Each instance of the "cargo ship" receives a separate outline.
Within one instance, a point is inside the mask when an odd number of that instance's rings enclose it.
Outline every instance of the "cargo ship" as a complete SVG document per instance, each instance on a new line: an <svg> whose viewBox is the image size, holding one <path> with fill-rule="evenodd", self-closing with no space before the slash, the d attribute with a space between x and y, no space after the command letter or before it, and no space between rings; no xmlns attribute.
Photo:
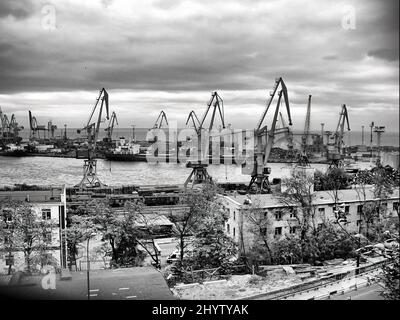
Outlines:
<svg viewBox="0 0 400 320"><path fill-rule="evenodd" d="M140 144L136 143L133 141L126 141L125 137L120 137L116 144L116 147L105 152L104 154L106 159L114 161L146 161L146 156L145 152L142 152Z"/></svg>

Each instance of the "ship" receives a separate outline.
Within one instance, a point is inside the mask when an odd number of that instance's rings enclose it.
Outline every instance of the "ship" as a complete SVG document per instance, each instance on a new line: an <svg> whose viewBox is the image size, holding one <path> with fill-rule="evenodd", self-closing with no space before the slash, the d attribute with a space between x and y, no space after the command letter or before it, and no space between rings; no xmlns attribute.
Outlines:
<svg viewBox="0 0 400 320"><path fill-rule="evenodd" d="M127 141L124 137L120 137L116 144L115 148L110 149L104 153L106 159L114 161L146 161L146 155L141 148L140 144L136 143L132 140L133 141Z"/></svg>
<svg viewBox="0 0 400 320"><path fill-rule="evenodd" d="M7 144L4 150L0 151L0 155L3 156L18 157L22 157L27 155L28 154L28 150L23 145L9 144Z"/></svg>

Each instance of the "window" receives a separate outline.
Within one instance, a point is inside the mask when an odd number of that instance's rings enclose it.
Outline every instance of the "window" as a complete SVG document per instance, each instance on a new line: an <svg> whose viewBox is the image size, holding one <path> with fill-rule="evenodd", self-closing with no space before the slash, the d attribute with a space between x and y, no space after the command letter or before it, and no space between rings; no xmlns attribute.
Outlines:
<svg viewBox="0 0 400 320"><path fill-rule="evenodd" d="M50 220L51 218L51 209L42 209L42 219L45 220Z"/></svg>
<svg viewBox="0 0 400 320"><path fill-rule="evenodd" d="M399 202L393 202L393 210L398 211L399 207Z"/></svg>
<svg viewBox="0 0 400 320"><path fill-rule="evenodd" d="M280 220L282 220L282 211L276 211L275 214L275 219L279 221Z"/></svg>
<svg viewBox="0 0 400 320"><path fill-rule="evenodd" d="M49 232L44 232L43 236L44 240L44 242L49 243L52 241L52 235L51 231L47 231Z"/></svg>
<svg viewBox="0 0 400 320"><path fill-rule="evenodd" d="M229 235L230 233L230 226L231 225L227 224L227 231Z"/></svg>
<svg viewBox="0 0 400 320"><path fill-rule="evenodd" d="M318 213L321 215L325 215L325 208L318 208Z"/></svg>
<svg viewBox="0 0 400 320"><path fill-rule="evenodd" d="M235 237L235 226L233 229L233 237Z"/></svg>
<svg viewBox="0 0 400 320"><path fill-rule="evenodd" d="M3 210L3 214L5 222L11 222L12 220L12 212L9 210Z"/></svg>
<svg viewBox="0 0 400 320"><path fill-rule="evenodd" d="M236 220L236 213L237 212L233 211L233 220Z"/></svg>
<svg viewBox="0 0 400 320"><path fill-rule="evenodd" d="M11 255L6 255L5 257L5 261L7 266L14 265L14 257L13 255L9 256Z"/></svg>
<svg viewBox="0 0 400 320"><path fill-rule="evenodd" d="M275 230L275 236L281 235L282 233L282 227L276 227Z"/></svg>
<svg viewBox="0 0 400 320"><path fill-rule="evenodd" d="M297 214L297 209L292 209L290 213L290 218L296 218Z"/></svg>
<svg viewBox="0 0 400 320"><path fill-rule="evenodd" d="M358 205L357 208L357 214L362 214L363 212L363 205Z"/></svg>
<svg viewBox="0 0 400 320"><path fill-rule="evenodd" d="M290 227L290 234L295 234L296 232L296 227Z"/></svg>
<svg viewBox="0 0 400 320"><path fill-rule="evenodd" d="M345 213L348 214L349 214L350 208L350 206L348 205L346 206L345 207Z"/></svg>
<svg viewBox="0 0 400 320"><path fill-rule="evenodd" d="M357 220L356 222L356 226L360 226L362 222L362 220Z"/></svg>

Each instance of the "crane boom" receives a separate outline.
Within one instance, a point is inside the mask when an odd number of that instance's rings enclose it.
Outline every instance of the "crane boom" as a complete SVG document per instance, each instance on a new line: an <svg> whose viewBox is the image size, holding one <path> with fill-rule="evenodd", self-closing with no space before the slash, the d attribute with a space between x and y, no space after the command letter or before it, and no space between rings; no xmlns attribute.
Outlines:
<svg viewBox="0 0 400 320"><path fill-rule="evenodd" d="M195 112L192 110L189 114L187 119L185 125L188 125L191 119L194 128L196 132L200 126L200 122Z"/></svg>
<svg viewBox="0 0 400 320"><path fill-rule="evenodd" d="M199 129L200 130L203 128L207 115L211 107L212 106L213 106L213 110L211 119L209 127L209 131L211 131L213 127L215 118L216 111L218 108L219 115L222 123L222 127L225 128L224 115L224 111L223 102L222 98L218 95L217 91L213 91L210 99L207 104L207 108L200 122Z"/></svg>
<svg viewBox="0 0 400 320"><path fill-rule="evenodd" d="M162 127L163 119L168 127L169 124L168 123L167 117L164 111L162 110L159 115L153 127L155 129L160 128Z"/></svg>

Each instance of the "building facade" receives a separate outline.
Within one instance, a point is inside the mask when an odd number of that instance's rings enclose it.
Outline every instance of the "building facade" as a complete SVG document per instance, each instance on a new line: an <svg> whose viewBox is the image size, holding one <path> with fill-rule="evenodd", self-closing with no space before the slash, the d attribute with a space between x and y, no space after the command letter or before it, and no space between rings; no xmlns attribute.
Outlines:
<svg viewBox="0 0 400 320"><path fill-rule="evenodd" d="M2 228L7 228L7 225L12 223L12 214L10 210L14 210L10 203L18 203L31 209L36 218L35 223L42 225L41 230L41 236L36 238L32 247L36 248L40 245L43 254L47 255L49 261L53 261L59 268L65 268L67 264L66 223L66 199L65 186L61 187L50 187L45 189L24 191L0 191L0 213L3 220ZM0 245L0 273L8 273L10 266L12 271L22 270L26 267L25 263L24 252L20 247L24 244L21 239L15 239L16 244L12 247L8 246L7 233L3 233ZM35 255L35 248L31 254Z"/></svg>
<svg viewBox="0 0 400 320"><path fill-rule="evenodd" d="M225 224L225 233L238 243L240 248L250 248L260 239L259 235L261 234L270 240L279 240L291 235L296 235L299 231L299 221L296 216L301 214L301 208L295 205L290 205L283 203L280 197L274 194L244 195L235 195L221 196L222 200L223 209L227 212L229 217ZM336 205L336 209L333 193L328 191L318 191L313 193L313 201L312 210L313 216L312 223L317 228L321 228L324 224L331 223L338 223L338 210L346 217L339 222L348 232L358 233L360 229L365 223L362 213L364 203L380 201L381 207L380 215L379 219L385 219L393 217L398 217L399 203L399 188L395 189L393 194L386 199L374 199L372 188L367 188L365 197L354 189L339 190Z"/></svg>

